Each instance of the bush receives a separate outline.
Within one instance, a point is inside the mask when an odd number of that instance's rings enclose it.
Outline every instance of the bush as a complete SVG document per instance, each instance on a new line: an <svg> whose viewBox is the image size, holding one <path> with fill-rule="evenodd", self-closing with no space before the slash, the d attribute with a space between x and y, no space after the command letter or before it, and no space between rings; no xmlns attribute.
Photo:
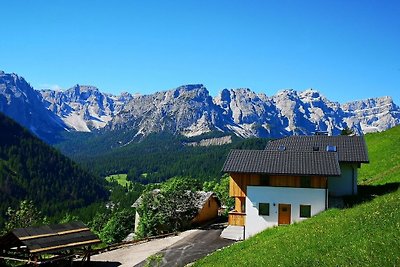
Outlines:
<svg viewBox="0 0 400 267"><path fill-rule="evenodd" d="M125 210L119 211L114 212L100 233L100 239L104 242L108 244L116 243L120 242L130 233L134 231L134 227L135 211L126 209Z"/></svg>

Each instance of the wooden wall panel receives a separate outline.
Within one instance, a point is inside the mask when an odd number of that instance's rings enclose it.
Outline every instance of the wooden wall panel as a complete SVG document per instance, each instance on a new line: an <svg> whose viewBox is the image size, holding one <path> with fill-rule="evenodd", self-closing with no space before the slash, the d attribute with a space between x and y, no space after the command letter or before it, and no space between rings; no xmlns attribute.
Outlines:
<svg viewBox="0 0 400 267"><path fill-rule="evenodd" d="M270 176L270 186L279 186L296 187L300 187L300 177L296 176L288 176L284 175L280 176L274 175L275 176Z"/></svg>
<svg viewBox="0 0 400 267"><path fill-rule="evenodd" d="M217 217L218 216L218 212L219 206L217 201L214 197L210 197L208 201L207 202L199 212L197 216L194 218L192 222L195 223L201 223L209 221Z"/></svg>
<svg viewBox="0 0 400 267"><path fill-rule="evenodd" d="M245 214L231 213L229 213L228 218L228 223L229 225L240 226L244 226L245 224Z"/></svg>
<svg viewBox="0 0 400 267"><path fill-rule="evenodd" d="M246 195L247 190L246 189L248 185L259 185L260 183L260 175L256 174L249 174L233 173L231 174L230 175L230 180L229 195L232 197L245 197Z"/></svg>
<svg viewBox="0 0 400 267"><path fill-rule="evenodd" d="M243 205L245 205L245 197L235 197L235 206L234 208L236 212L243 212Z"/></svg>
<svg viewBox="0 0 400 267"><path fill-rule="evenodd" d="M311 186L314 188L326 188L326 184L327 178L325 177L319 177L316 176L311 178Z"/></svg>
<svg viewBox="0 0 400 267"><path fill-rule="evenodd" d="M230 177L230 182L229 193L231 197L245 197L247 192L246 188L250 185L261 185L261 175L257 174L249 174L233 173ZM270 175L269 178L270 186L289 187L301 187L301 176L279 175ZM326 177L312 176L311 179L311 187L316 188L326 188Z"/></svg>

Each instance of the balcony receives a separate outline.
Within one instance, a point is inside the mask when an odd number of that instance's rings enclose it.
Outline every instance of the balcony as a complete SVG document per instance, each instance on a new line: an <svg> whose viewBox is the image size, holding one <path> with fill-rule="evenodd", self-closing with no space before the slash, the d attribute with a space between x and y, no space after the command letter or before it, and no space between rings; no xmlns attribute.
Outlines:
<svg viewBox="0 0 400 267"><path fill-rule="evenodd" d="M241 212L231 211L228 216L228 223L229 225L238 226L244 226L245 224L245 219L246 213Z"/></svg>

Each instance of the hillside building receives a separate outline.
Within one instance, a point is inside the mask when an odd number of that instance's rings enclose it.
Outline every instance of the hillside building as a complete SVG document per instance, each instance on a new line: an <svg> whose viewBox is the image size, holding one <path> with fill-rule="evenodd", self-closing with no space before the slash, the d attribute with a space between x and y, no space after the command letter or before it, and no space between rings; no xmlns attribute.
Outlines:
<svg viewBox="0 0 400 267"><path fill-rule="evenodd" d="M357 194L357 171L361 164L369 162L366 144L363 137L357 136L336 136L317 135L313 136L291 136L269 142L265 150L232 150L228 156L222 170L230 174L230 187L229 192L230 196L235 198L235 209L229 213L229 226L235 227L240 230L242 234L237 235L236 239L247 238L269 227L294 223L311 217L328 208L330 197L338 197Z"/></svg>

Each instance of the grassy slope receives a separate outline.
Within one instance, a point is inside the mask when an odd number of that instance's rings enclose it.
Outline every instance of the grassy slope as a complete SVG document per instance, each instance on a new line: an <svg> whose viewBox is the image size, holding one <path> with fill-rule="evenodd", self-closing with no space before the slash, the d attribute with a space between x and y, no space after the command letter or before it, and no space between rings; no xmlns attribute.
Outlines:
<svg viewBox="0 0 400 267"><path fill-rule="evenodd" d="M364 165L359 172L359 183L364 184L383 184L387 183L400 182L400 125L384 132L369 134L366 135L366 140L368 147L370 162L370 164Z"/></svg>
<svg viewBox="0 0 400 267"><path fill-rule="evenodd" d="M400 209L399 204L400 192L397 191L351 209L342 210L332 209L304 222L284 227L278 227L265 231L246 241L235 244L228 248L216 253L197 262L195 266L351 266L394 266L400 264Z"/></svg>
<svg viewBox="0 0 400 267"><path fill-rule="evenodd" d="M110 175L106 177L105 176L106 181L110 182L115 181L120 185L123 187L125 187L129 184L132 184L132 182L127 180L127 174L113 174L115 175Z"/></svg>
<svg viewBox="0 0 400 267"><path fill-rule="evenodd" d="M398 190L392 193L377 197L371 201L351 208L342 210L332 209L303 222L285 227L279 227L267 230L246 241L231 246L197 262L194 266L312 266L396 266L400 264L400 191ZM400 126L383 133L370 134L366 136L371 164L362 167L360 174L363 183L375 185L400 182L400 157L397 152L400 148Z"/></svg>

